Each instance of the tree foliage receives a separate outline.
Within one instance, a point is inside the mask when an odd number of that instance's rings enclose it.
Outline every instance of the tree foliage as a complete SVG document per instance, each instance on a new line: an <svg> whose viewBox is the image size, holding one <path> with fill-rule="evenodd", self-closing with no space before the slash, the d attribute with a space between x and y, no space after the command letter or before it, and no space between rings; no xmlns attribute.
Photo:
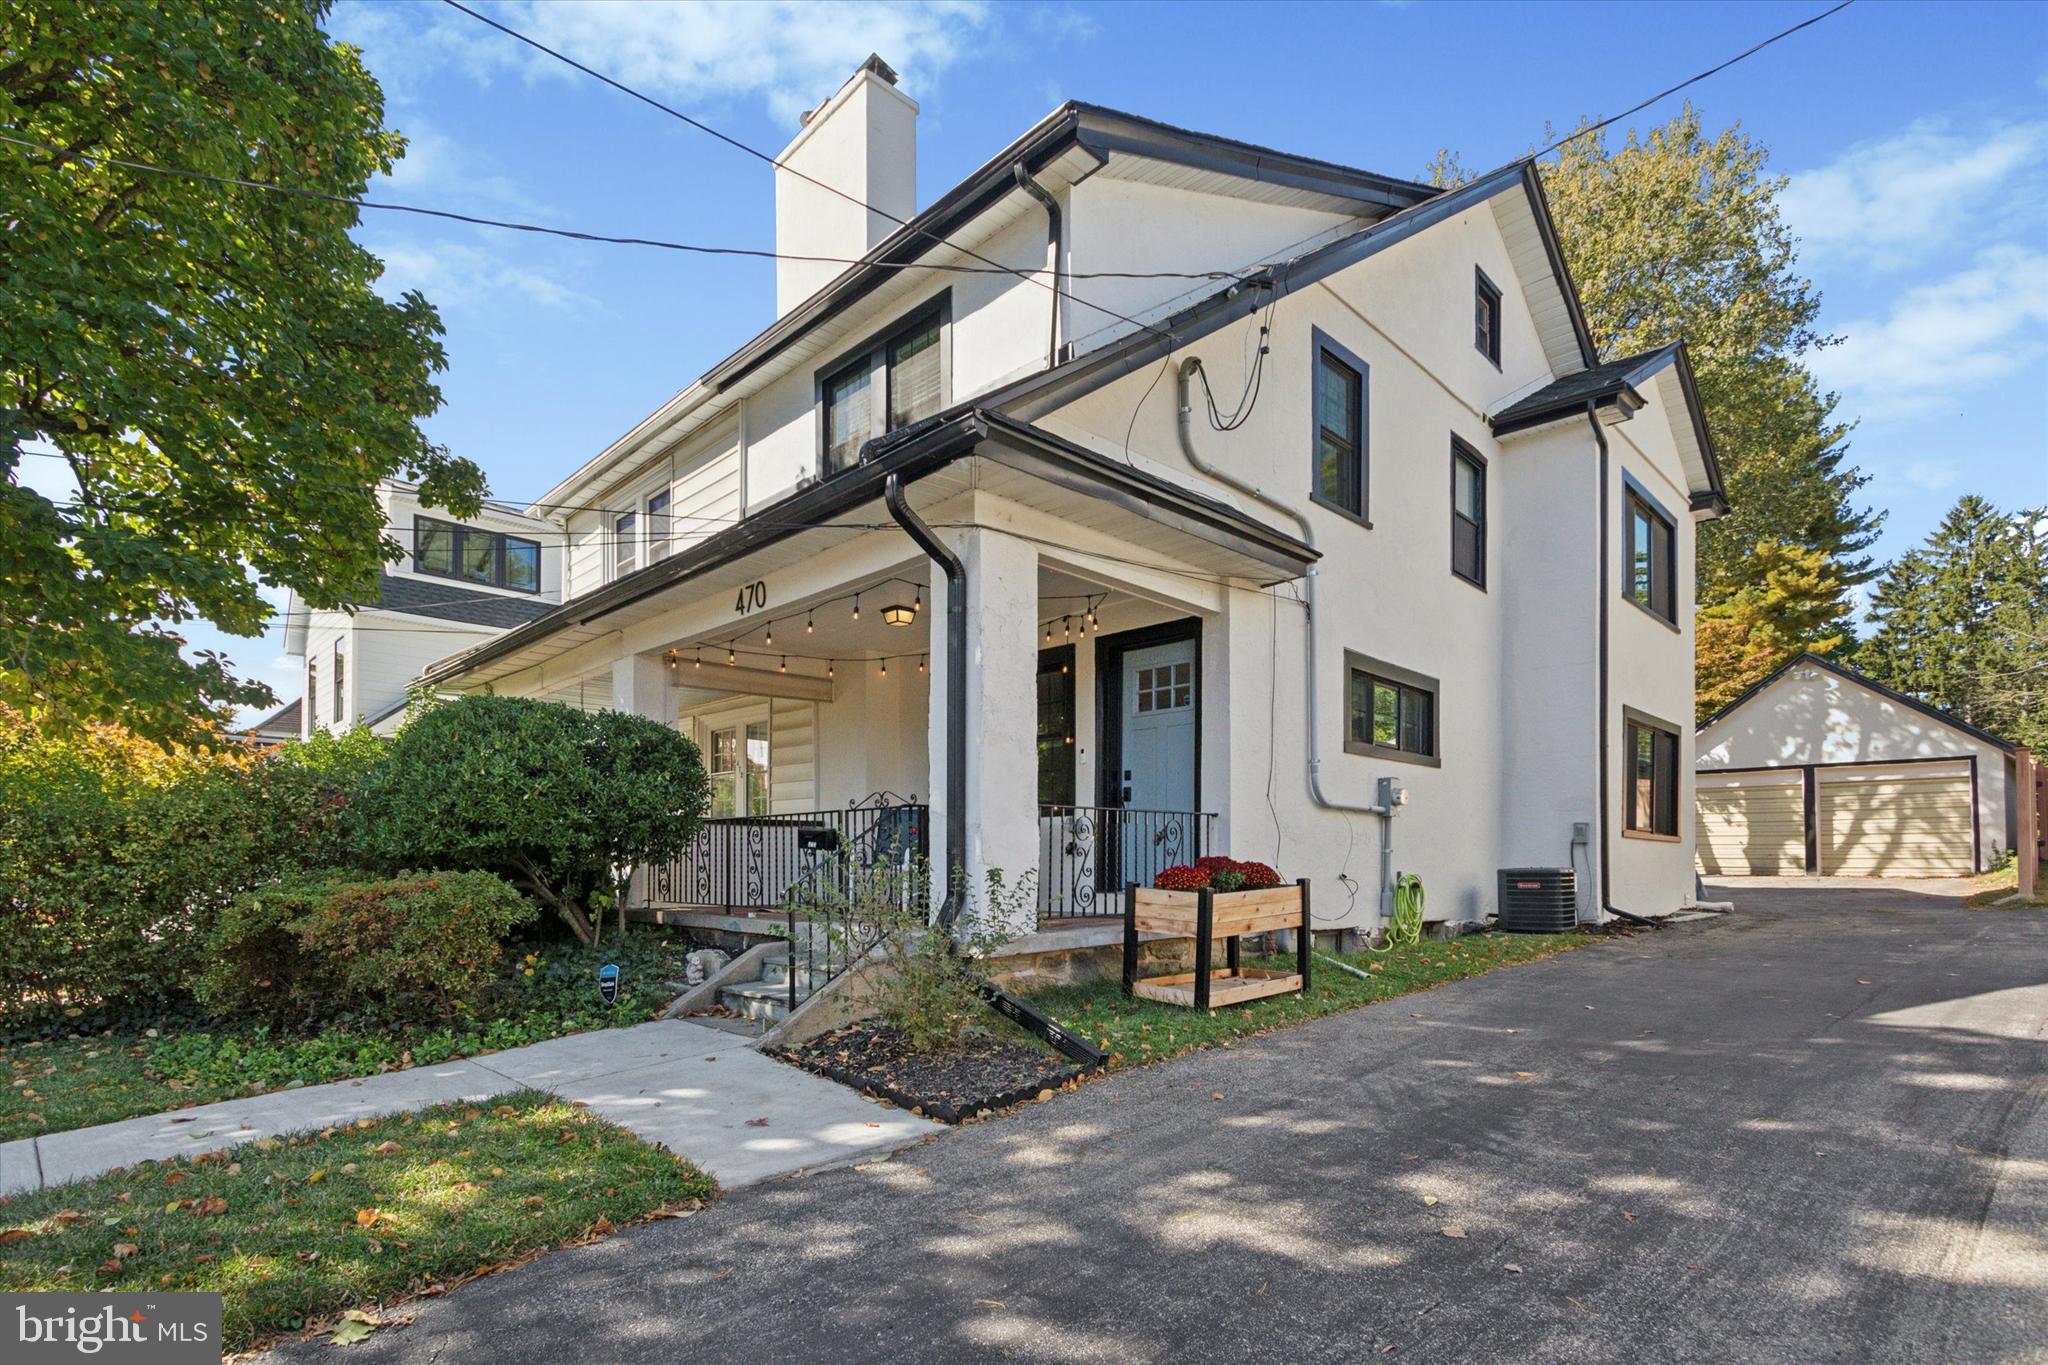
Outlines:
<svg viewBox="0 0 2048 1365"><path fill-rule="evenodd" d="M622 869L670 860L682 853L709 801L709 785L696 746L670 725L618 712L591 713L537 700L476 695L436 706L411 720L394 740L389 756L372 775L352 818L363 854L387 867L456 867L496 871L549 906L584 943L596 941L592 910L614 894Z"/></svg>
<svg viewBox="0 0 2048 1365"><path fill-rule="evenodd" d="M1703 720L1804 650L1823 655L1841 647L1850 634L1840 583L1822 551L1776 541L1759 541L1741 563L1739 585L1720 601L1699 610L1696 620L1696 719Z"/></svg>
<svg viewBox="0 0 2048 1365"><path fill-rule="evenodd" d="M1801 358L1830 340L1815 329L1821 297L1796 270L1797 244L1776 203L1786 181L1766 172L1767 151L1734 126L1708 138L1692 105L1644 136L1631 130L1617 147L1598 132L1569 142L1540 166L1566 258L1603 355L1623 357L1681 338L1688 344L1733 511L1702 533L1698 554L1699 602L1709 606L1743 590L1743 559L1759 540L1816 550L1826 558L1840 593L1875 576L1868 554L1880 518L1853 502L1867 478L1845 462L1848 427L1834 418L1835 398L1817 387Z"/></svg>
<svg viewBox="0 0 2048 1365"><path fill-rule="evenodd" d="M2009 516L1979 496L1961 498L1926 541L1889 566L1873 593L1870 615L1875 629L1856 654L1857 667L1889 686L1941 708L2006 739L2039 748L2048 745L2048 509L2028 509Z"/></svg>
<svg viewBox="0 0 2048 1365"><path fill-rule="evenodd" d="M233 635L258 636L272 613L258 585L286 585L311 606L336 606L373 585L380 563L399 552L384 536L374 486L385 475L421 480L428 500L467 515L484 489L479 470L427 442L416 423L439 406L440 318L416 292L389 302L372 289L382 265L348 236L358 212L348 204L149 173L115 159L354 197L403 153L402 138L382 126L382 94L354 49L324 36L315 0L257 0L201 5L175 0L41 0L0 5L0 126L37 147L0 146L0 475L0 701L59 724L114 719L155 740L204 738L203 720L271 696L212 655L182 658L177 624L203 617ZM25 443L51 446L77 487L71 499L50 499L20 485Z"/></svg>

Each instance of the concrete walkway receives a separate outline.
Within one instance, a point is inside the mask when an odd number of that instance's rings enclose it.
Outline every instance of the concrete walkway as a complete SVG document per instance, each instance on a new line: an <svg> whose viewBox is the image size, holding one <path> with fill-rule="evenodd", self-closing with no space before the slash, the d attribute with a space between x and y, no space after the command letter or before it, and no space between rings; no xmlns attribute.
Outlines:
<svg viewBox="0 0 2048 1365"><path fill-rule="evenodd" d="M900 1148L940 1130L941 1125L868 1100L843 1087L768 1058L729 1035L678 1019L589 1032L460 1061L207 1105L0 1144L0 1196L79 1180L122 1166L232 1147L264 1137L307 1131L453 1101L473 1101L529 1087L549 1091L694 1162L728 1188Z"/></svg>

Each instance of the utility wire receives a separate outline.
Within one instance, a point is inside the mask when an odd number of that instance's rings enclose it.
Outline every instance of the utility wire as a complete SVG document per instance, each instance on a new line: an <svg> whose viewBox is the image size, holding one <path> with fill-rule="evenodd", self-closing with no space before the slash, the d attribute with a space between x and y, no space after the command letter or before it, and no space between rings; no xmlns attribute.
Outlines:
<svg viewBox="0 0 2048 1365"><path fill-rule="evenodd" d="M455 211L337 194L308 188L166 166L98 153L66 153L50 145L0 132L0 142L53 156L67 155L70 161L118 167L155 175L283 194L358 208L417 215L474 225L604 244L632 245L702 255L797 261L851 266L866 263L864 259L684 243L662 239L612 235L481 216ZM907 261L881 261L872 263L894 269L920 269L947 273L1021 275L1019 271L999 264L977 265ZM1229 272L1102 272L1070 272L1065 278L1182 279L1221 281L1239 278ZM1118 314L1111 314L1135 325L1144 326Z"/></svg>
<svg viewBox="0 0 2048 1365"><path fill-rule="evenodd" d="M1768 37L1717 65L1676 84L1621 112L1578 130L1529 155L1528 160L1538 159L1577 139L1593 134L1674 94L1717 74L1764 49L1849 7L1855 0L1842 0L1830 8Z"/></svg>
<svg viewBox="0 0 2048 1365"><path fill-rule="evenodd" d="M847 202L908 229L911 222L872 205L668 105L455 0L443 0L449 6L506 35L549 56L610 87L779 170L792 175ZM1063 292L1055 285L1046 283L1036 272L1005 266L971 249L959 245L925 228L916 228L917 234L1042 288L1058 297ZM1079 304L1167 340L1172 341L1170 334L1066 290L1065 296ZM1061 271L1065 279L1086 277Z"/></svg>

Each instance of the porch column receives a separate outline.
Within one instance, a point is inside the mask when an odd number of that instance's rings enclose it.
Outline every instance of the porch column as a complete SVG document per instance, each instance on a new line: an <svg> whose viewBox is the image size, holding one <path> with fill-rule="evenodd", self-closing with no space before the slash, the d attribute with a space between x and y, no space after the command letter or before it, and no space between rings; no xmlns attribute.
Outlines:
<svg viewBox="0 0 2048 1365"><path fill-rule="evenodd" d="M673 726L677 718L670 698L668 669L659 657L636 653L616 660L613 664L611 709L655 720Z"/></svg>
<svg viewBox="0 0 2048 1365"><path fill-rule="evenodd" d="M967 727L966 900L977 915L1000 914L1005 934L1023 934L1035 927L1035 902L1031 897L1004 908L990 907L984 899L987 872L999 868L1008 887L1038 872L1036 705L1038 554L1031 544L982 527L952 533L967 576ZM936 873L945 867L946 700L956 681L946 675L943 613L934 613L928 739L931 767L932 819L931 863Z"/></svg>

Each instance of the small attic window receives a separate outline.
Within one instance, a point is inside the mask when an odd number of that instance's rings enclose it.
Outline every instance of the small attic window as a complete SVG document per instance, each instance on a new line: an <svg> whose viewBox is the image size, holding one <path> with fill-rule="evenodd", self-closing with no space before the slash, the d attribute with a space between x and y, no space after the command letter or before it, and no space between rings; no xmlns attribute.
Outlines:
<svg viewBox="0 0 2048 1365"><path fill-rule="evenodd" d="M1501 325L1501 291L1482 271L1475 266L1475 348L1498 369L1501 363L1500 329Z"/></svg>

